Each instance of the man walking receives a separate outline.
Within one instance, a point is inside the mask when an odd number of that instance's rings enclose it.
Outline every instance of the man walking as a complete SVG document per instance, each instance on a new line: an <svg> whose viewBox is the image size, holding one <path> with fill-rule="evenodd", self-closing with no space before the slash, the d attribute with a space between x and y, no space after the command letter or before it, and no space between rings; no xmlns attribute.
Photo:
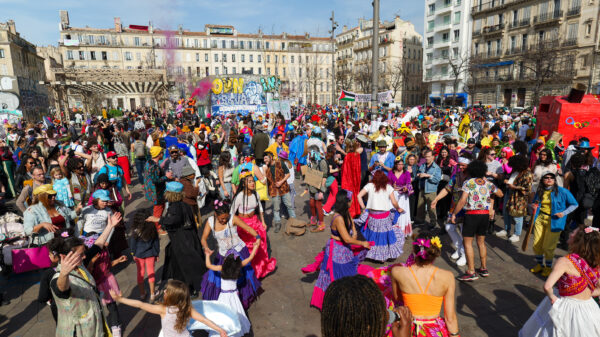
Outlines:
<svg viewBox="0 0 600 337"><path fill-rule="evenodd" d="M434 161L433 151L431 149L427 149L424 153L425 163L419 166L417 176L421 193L420 192L417 207L417 215L415 221L418 224L425 224L425 207L427 207L427 211L429 215L429 224L432 228L437 220L436 210L431 207L431 203L436 197L438 185L441 179L441 169Z"/></svg>

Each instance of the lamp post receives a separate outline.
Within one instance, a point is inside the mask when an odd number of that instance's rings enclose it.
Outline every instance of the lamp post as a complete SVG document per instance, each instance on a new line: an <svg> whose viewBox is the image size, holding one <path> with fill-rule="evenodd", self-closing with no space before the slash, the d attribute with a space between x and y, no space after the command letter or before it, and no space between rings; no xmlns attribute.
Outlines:
<svg viewBox="0 0 600 337"><path fill-rule="evenodd" d="M373 31L372 38L372 86L371 101L372 119L377 112L378 106L378 100L377 98L379 75L378 63L379 59L379 0L373 0L372 4L373 6L373 14L372 27Z"/></svg>
<svg viewBox="0 0 600 337"><path fill-rule="evenodd" d="M334 13L334 11L332 11L332 15L330 18L331 24L332 24L330 32L332 42L331 67L331 105L334 106L336 92L335 87L335 55L336 47L335 49L336 44L335 39L335 30L338 26L338 24L335 20Z"/></svg>

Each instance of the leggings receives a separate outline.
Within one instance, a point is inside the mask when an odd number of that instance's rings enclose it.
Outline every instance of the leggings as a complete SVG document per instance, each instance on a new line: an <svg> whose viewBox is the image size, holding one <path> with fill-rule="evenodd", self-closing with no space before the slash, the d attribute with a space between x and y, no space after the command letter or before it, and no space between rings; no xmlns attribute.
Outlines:
<svg viewBox="0 0 600 337"><path fill-rule="evenodd" d="M116 326L120 326L121 322L120 321L119 313L117 307L117 303L115 302L110 302L112 303L107 303L106 306L108 310L107 322L109 326L109 328Z"/></svg>
<svg viewBox="0 0 600 337"><path fill-rule="evenodd" d="M322 200L316 200L311 196L309 203L311 211L311 216L313 217L317 217L318 221L322 222L323 220L323 211Z"/></svg>
<svg viewBox="0 0 600 337"><path fill-rule="evenodd" d="M154 271L155 261L156 257L151 257L141 258L133 257L136 263L137 271L137 284L143 284L144 280L144 275L147 271L148 278L148 282L153 283L155 282L155 269Z"/></svg>

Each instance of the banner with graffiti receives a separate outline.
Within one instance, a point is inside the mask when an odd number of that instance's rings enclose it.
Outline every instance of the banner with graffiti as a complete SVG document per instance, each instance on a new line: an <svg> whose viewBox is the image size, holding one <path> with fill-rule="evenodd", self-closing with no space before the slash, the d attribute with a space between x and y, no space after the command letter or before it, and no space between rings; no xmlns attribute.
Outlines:
<svg viewBox="0 0 600 337"><path fill-rule="evenodd" d="M290 104L289 100L283 100L281 101L272 101L268 102L267 106L267 110L269 114L276 114L281 113L287 121L291 119L291 111Z"/></svg>
<svg viewBox="0 0 600 337"><path fill-rule="evenodd" d="M277 96L281 85L280 79L275 76L264 77L253 75L239 75L232 77L223 77L215 78L212 83L211 104L212 115L235 114L239 113L243 115L252 114L263 114L268 111L267 100L267 94L271 93Z"/></svg>
<svg viewBox="0 0 600 337"><path fill-rule="evenodd" d="M346 101L363 102L370 102L372 94L359 94L344 90L342 90L340 96L338 100ZM392 90L381 92L377 94L377 98L379 103L389 103L393 101L392 94Z"/></svg>

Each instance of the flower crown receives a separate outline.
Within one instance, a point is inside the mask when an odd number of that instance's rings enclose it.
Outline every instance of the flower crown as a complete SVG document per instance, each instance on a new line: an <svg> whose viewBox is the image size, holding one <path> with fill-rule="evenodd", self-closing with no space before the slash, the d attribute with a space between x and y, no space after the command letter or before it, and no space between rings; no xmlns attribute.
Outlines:
<svg viewBox="0 0 600 337"><path fill-rule="evenodd" d="M419 253L415 254L423 259L427 259L427 251L424 249L429 247L434 246L441 250L442 246L442 245L440 240L438 236L435 236L430 239L420 238L419 238L413 242L413 245L419 246L420 248Z"/></svg>

